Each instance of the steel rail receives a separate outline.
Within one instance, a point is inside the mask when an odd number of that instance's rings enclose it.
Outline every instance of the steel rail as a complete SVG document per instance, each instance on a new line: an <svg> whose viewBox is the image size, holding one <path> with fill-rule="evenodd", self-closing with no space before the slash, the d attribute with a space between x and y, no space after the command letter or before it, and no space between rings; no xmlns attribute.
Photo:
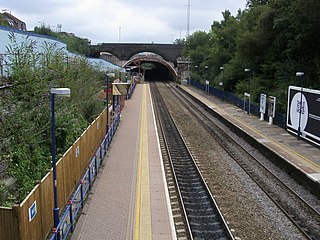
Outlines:
<svg viewBox="0 0 320 240"><path fill-rule="evenodd" d="M204 239L234 239L224 219L203 178L179 131L172 117L164 103L160 93L155 84L151 84L152 95L156 97L154 101L158 109L162 124L164 135L166 139L168 151L171 156L172 168L174 170L177 182L179 186L180 192L190 226L193 238Z"/></svg>
<svg viewBox="0 0 320 240"><path fill-rule="evenodd" d="M250 177L266 194L278 207L290 220L300 231L306 238L311 239L317 239L319 236L319 232L317 228L313 228L305 224L299 217L298 213L297 213L280 204L276 194L272 192L264 185L259 177L254 175L255 173L251 170L250 166L243 161L244 157L238 153L235 152L230 149L230 145L236 146L262 168L276 181L292 195L292 197L296 199L301 202L301 204L305 206L305 211L312 212L317 220L316 221L320 224L320 213L313 207L308 203L283 181L278 177L269 169L264 164L259 161L247 150L237 142L234 140L223 130L201 111L197 108L200 106L197 106L184 95L179 91L173 91L174 88L171 84L169 88L177 96L181 103L199 122L211 135L239 165ZM202 116L205 120L201 119Z"/></svg>

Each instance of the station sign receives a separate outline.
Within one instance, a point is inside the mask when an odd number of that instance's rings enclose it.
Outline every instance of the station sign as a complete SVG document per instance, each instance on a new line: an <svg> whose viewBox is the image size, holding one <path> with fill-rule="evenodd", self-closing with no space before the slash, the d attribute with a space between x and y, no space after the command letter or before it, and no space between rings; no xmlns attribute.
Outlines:
<svg viewBox="0 0 320 240"><path fill-rule="evenodd" d="M29 222L31 222L33 220L37 213L37 207L36 202L35 200L31 206L30 206L28 210Z"/></svg>
<svg viewBox="0 0 320 240"><path fill-rule="evenodd" d="M266 112L266 105L267 101L266 94L260 94L260 113L261 113L265 114Z"/></svg>
<svg viewBox="0 0 320 240"><path fill-rule="evenodd" d="M268 116L273 118L275 117L276 103L276 97L272 96L269 96L268 107Z"/></svg>
<svg viewBox="0 0 320 240"><path fill-rule="evenodd" d="M123 95L127 95L130 84L131 83L126 83L120 82L122 83L118 82L120 83L112 83L113 89L112 88L113 95L118 95L116 96Z"/></svg>
<svg viewBox="0 0 320 240"><path fill-rule="evenodd" d="M298 129L300 126L301 133L301 137L320 146L320 91L316 90L298 87L294 86L290 86L288 93L287 121L287 130L295 134L298 134Z"/></svg>

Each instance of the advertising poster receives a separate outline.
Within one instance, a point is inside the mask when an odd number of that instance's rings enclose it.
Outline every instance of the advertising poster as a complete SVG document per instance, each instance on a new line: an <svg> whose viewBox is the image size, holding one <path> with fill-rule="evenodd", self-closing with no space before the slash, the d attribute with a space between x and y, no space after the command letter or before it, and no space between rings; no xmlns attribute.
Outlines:
<svg viewBox="0 0 320 240"><path fill-rule="evenodd" d="M320 145L320 91L318 90L309 89L292 86L289 87L288 96L287 121L287 129L297 135L299 126L301 131L301 137L311 141L316 144ZM302 94L300 93L302 89Z"/></svg>

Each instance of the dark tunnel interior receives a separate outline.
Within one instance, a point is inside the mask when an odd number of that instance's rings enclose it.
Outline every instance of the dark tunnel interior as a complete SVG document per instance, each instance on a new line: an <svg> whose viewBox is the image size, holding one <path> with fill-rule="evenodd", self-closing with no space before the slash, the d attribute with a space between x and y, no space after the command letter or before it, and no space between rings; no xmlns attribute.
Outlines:
<svg viewBox="0 0 320 240"><path fill-rule="evenodd" d="M170 71L167 67L160 63L154 62L145 64L147 66L142 65L144 69L145 73L145 81L150 81L148 82L155 81L174 81L174 77Z"/></svg>

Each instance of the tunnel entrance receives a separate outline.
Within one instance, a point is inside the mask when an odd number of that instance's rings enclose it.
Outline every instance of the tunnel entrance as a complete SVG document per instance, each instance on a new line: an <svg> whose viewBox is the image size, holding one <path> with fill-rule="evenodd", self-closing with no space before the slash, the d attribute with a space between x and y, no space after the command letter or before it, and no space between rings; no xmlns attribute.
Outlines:
<svg viewBox="0 0 320 240"><path fill-rule="evenodd" d="M155 81L174 81L173 77L172 77L170 72L168 68L165 66L159 63L146 63L141 65L141 66L144 70L145 73L144 78L145 76L145 81L150 81L148 82Z"/></svg>
<svg viewBox="0 0 320 240"><path fill-rule="evenodd" d="M123 67L131 70L129 71L134 72L137 74L142 74L145 81L176 81L177 75L176 71L173 64L164 60L161 56L151 53L141 53L134 56L126 63L125 63Z"/></svg>

